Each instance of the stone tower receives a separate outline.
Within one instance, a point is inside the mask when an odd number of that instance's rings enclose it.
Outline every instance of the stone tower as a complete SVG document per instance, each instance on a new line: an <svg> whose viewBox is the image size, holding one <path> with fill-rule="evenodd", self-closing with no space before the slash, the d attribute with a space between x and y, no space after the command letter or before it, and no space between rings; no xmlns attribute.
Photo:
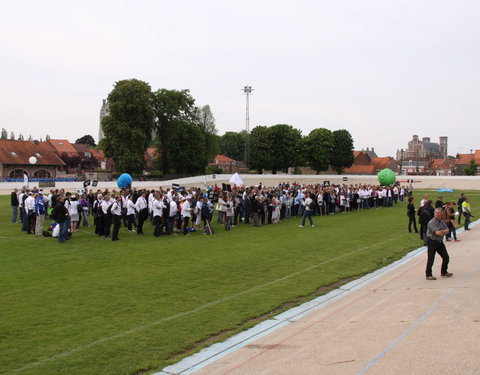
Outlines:
<svg viewBox="0 0 480 375"><path fill-rule="evenodd" d="M448 138L447 136L442 136L440 137L439 138L439 151L443 159L446 159L448 156L447 142Z"/></svg>
<svg viewBox="0 0 480 375"><path fill-rule="evenodd" d="M109 115L109 107L107 99L103 99L102 107L101 107L99 120L99 133L98 142L100 142L104 137L104 135L102 127L102 121L104 117Z"/></svg>

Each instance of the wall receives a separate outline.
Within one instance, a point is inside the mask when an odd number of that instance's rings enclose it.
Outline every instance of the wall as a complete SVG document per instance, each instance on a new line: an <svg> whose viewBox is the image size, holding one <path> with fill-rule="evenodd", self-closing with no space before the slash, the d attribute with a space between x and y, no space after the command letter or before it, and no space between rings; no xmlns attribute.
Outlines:
<svg viewBox="0 0 480 375"><path fill-rule="evenodd" d="M265 186L275 186L282 182L306 184L316 184L328 181L332 184L378 184L377 177L373 175L294 175L276 174L278 175L240 175L246 185L252 186L257 185L261 182ZM397 176L397 181L404 185L407 185L407 179L413 179L413 187L417 189L428 189L451 188L458 190L480 190L480 176ZM166 181L146 181L144 182L134 181L133 186L138 189L146 188L151 189L157 189L160 187L171 187L173 182L181 186L190 187L194 186L204 188L215 183L220 186L223 183L229 183L230 174L218 174L214 179L212 175L185 178ZM83 188L83 182L56 182L54 186L58 189L64 189L72 191ZM20 188L23 186L23 182L0 182L0 194L9 194L15 187ZM118 188L115 181L100 181L96 189L119 189ZM346 176L348 180L345 183L342 178ZM30 187L39 185L31 182ZM88 188L95 189L90 186Z"/></svg>

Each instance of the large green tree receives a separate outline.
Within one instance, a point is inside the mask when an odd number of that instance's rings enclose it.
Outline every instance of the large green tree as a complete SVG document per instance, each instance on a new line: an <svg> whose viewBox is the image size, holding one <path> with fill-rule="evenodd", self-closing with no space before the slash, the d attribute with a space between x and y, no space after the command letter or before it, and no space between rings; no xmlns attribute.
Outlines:
<svg viewBox="0 0 480 375"><path fill-rule="evenodd" d="M206 146L205 141L205 135L201 128L195 124L190 122L183 122L178 125L177 130L170 139L171 143L167 155L170 167L174 169L177 174L204 174L206 164L205 153Z"/></svg>
<svg viewBox="0 0 480 375"><path fill-rule="evenodd" d="M330 130L323 128L318 128L311 131L304 139L304 158L311 168L315 170L318 173L327 170L330 165L330 160L333 141L333 136Z"/></svg>
<svg viewBox="0 0 480 375"><path fill-rule="evenodd" d="M153 126L152 94L150 84L136 79L117 81L114 88L108 96L108 102L110 111L109 115L103 118L102 123L102 127L105 137L102 141L106 157L110 157L114 160L117 172L126 173L140 173L144 170L145 162L144 153L150 142Z"/></svg>
<svg viewBox="0 0 480 375"><path fill-rule="evenodd" d="M302 158L303 155L302 150L302 138L301 131L290 125L284 124L278 124L268 128L271 143L272 163L270 167L274 175L278 171L288 172L288 167L295 167L303 163Z"/></svg>
<svg viewBox="0 0 480 375"><path fill-rule="evenodd" d="M233 159L239 161L245 161L245 151L246 131L244 130L240 132L227 132L219 138L220 153Z"/></svg>
<svg viewBox="0 0 480 375"><path fill-rule="evenodd" d="M352 166L354 162L353 149L353 139L351 135L346 129L335 130L332 134L333 138L332 147L330 157L330 164L333 169L339 174L343 173L344 169Z"/></svg>
<svg viewBox="0 0 480 375"><path fill-rule="evenodd" d="M207 161L212 161L219 152L220 148L218 142L217 131L215 123L215 119L209 105L206 105L202 107L197 107L195 111L196 122L202 131L204 135L205 139L205 154Z"/></svg>
<svg viewBox="0 0 480 375"><path fill-rule="evenodd" d="M4 140L8 139L8 134L6 129L4 128L3 127L1 131L1 135L0 139Z"/></svg>
<svg viewBox="0 0 480 375"><path fill-rule="evenodd" d="M177 134L184 124L194 123L196 119L195 116L196 112L195 101L188 90L173 90L161 89L153 92L153 108L155 119L155 129L156 139L155 144L159 151L160 169L165 173L169 173L171 168L169 157L174 155L174 146L172 140ZM183 134L184 137L189 138L193 141L193 137L187 134Z"/></svg>
<svg viewBox="0 0 480 375"><path fill-rule="evenodd" d="M257 170L258 173L262 173L262 171L266 169L268 170L272 169L274 156L272 152L272 140L270 136L269 128L265 126L257 126L253 128L250 134L250 168Z"/></svg>

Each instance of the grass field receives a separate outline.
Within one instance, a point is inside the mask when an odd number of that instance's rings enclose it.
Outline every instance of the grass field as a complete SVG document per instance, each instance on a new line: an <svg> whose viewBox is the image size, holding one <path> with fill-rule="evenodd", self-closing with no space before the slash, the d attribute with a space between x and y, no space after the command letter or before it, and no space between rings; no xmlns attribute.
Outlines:
<svg viewBox="0 0 480 375"><path fill-rule="evenodd" d="M335 285L383 266L421 245L418 235L407 233L406 202L393 207L315 218L315 228L298 228L299 219L257 228L241 224L228 233L218 228L215 237L200 234L154 237L150 225L145 226L147 235L140 237L122 228L118 243L94 236L92 228L83 229L64 245L51 238L35 238L21 232L20 225L11 223L9 197L0 196L0 374L146 374L161 370L165 366L217 340L222 340L304 300L328 291L324 286ZM473 210L480 206L480 192L470 194ZM444 194L445 200L459 198L456 194ZM418 207L422 191L415 194Z"/></svg>

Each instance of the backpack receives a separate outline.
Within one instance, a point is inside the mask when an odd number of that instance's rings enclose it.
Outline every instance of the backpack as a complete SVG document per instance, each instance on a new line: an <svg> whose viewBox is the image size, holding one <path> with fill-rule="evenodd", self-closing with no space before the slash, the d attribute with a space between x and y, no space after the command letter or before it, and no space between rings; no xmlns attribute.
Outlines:
<svg viewBox="0 0 480 375"><path fill-rule="evenodd" d="M309 205L310 206L308 206L310 210L314 210L315 208L315 202L316 201L312 200Z"/></svg>

